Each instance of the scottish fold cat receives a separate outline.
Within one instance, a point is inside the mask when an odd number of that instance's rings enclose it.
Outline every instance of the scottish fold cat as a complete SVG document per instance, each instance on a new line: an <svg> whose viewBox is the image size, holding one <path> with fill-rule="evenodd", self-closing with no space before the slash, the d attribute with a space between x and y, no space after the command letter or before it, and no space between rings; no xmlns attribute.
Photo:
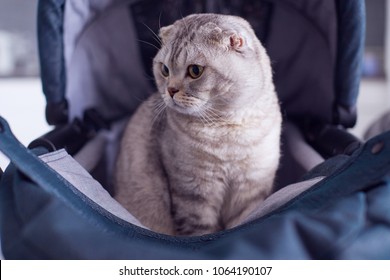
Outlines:
<svg viewBox="0 0 390 280"><path fill-rule="evenodd" d="M202 235L233 227L239 224L270 194L279 160L280 150L281 113L272 78L270 59L248 22L240 17L214 14L194 14L179 20L169 26L160 29L161 47L153 61L153 71L158 91L139 107L128 123L124 133L116 167L115 198L146 226L157 232L176 235Z"/></svg>

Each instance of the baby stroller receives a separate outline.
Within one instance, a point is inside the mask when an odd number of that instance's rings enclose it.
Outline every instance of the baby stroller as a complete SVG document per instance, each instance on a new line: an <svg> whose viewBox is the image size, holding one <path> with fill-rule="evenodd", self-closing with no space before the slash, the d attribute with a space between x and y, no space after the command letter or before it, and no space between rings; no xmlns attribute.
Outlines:
<svg viewBox="0 0 390 280"><path fill-rule="evenodd" d="M2 250L6 259L390 259L390 132L379 135L363 144L345 130L354 126L357 116L355 106L358 93L364 37L364 1L286 0L239 1L235 0L194 1L108 0L41 0L38 9L38 33L43 90L47 100L46 120L56 128L30 144L27 150L14 138L4 118L0 123L0 149L12 162L1 176L0 194ZM282 146L283 154L274 192L244 224L232 229L198 237L176 237L159 234L145 228L110 196L112 173L119 140L125 123L140 103L154 91L151 72L151 61L156 51L153 46L153 31L191 13L226 13L242 16L251 23L267 50L273 63L274 78L284 114Z"/></svg>

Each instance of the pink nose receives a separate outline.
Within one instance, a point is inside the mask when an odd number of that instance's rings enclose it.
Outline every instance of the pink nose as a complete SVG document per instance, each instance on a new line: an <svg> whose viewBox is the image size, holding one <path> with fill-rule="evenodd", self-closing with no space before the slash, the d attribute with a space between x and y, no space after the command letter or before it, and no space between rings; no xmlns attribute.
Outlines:
<svg viewBox="0 0 390 280"><path fill-rule="evenodd" d="M173 87L168 87L168 92L172 98L177 92L179 92L179 90Z"/></svg>

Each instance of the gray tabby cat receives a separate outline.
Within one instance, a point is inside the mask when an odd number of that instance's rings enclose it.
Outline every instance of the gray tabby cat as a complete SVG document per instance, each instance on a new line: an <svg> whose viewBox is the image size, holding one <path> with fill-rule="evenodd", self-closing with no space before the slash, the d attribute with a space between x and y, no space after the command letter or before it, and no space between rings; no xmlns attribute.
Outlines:
<svg viewBox="0 0 390 280"><path fill-rule="evenodd" d="M155 58L153 68L158 92L141 105L131 119L124 133L116 171L116 199L146 226L157 232L180 235L201 235L236 226L270 194L279 159L281 119L280 110L272 79L272 72L269 58L248 22L239 17L213 14L195 14L177 21L172 25L160 29L162 46Z"/></svg>

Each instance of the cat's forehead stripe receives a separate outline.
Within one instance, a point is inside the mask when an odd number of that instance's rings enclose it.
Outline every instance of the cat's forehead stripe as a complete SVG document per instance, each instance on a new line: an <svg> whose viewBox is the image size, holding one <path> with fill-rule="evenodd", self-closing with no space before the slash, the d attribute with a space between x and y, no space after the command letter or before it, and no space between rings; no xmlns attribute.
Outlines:
<svg viewBox="0 0 390 280"><path fill-rule="evenodd" d="M176 51L171 53L171 61L172 65L177 64L178 64L179 59L181 61L186 61L187 59L187 49L185 44L181 44L177 46Z"/></svg>
<svg viewBox="0 0 390 280"><path fill-rule="evenodd" d="M178 60L179 60L182 55L183 57L181 60L186 61L187 59L188 54L187 49L188 51L188 46L191 40L191 38L195 37L195 34L185 34L185 32L178 34L179 35L176 40L174 40L171 51L169 60L172 65L176 64Z"/></svg>
<svg viewBox="0 0 390 280"><path fill-rule="evenodd" d="M172 50L170 54L170 62L173 66L174 65L180 52L182 51L182 47L181 46L180 40L176 40L173 45L172 48Z"/></svg>
<svg viewBox="0 0 390 280"><path fill-rule="evenodd" d="M210 22L214 22L214 23L218 24L218 18L213 16L205 18L203 17L195 16L190 18L185 18L184 21L177 22L176 24L179 24L178 28L176 32L174 41L172 43L169 61L172 65L176 65L179 59L182 54L184 62L188 56L188 48L190 43L194 41L198 33L197 33L200 27Z"/></svg>

